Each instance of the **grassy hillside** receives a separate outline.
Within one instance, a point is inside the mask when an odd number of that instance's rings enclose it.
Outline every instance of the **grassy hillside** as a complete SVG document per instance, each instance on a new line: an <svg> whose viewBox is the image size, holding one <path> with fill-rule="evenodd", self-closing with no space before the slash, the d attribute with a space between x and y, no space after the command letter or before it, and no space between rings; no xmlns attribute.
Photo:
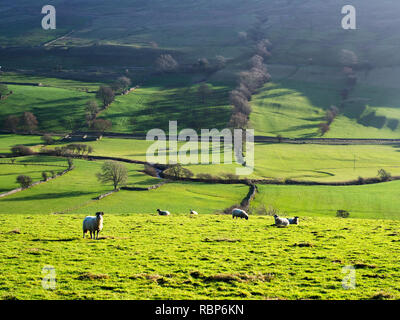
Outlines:
<svg viewBox="0 0 400 320"><path fill-rule="evenodd" d="M228 95L229 87L210 84L210 92L204 99L198 92L199 85L192 85L189 77L182 77L187 80L180 79L180 83L177 83L175 79L163 78L159 79L158 85L150 85L137 89L128 95L118 96L112 104L110 108L101 113L99 117L111 120L113 125L112 130L114 132L145 134L150 130L154 128L159 128L168 132L168 127L169 121L176 120L180 129L191 128L198 130L202 128L225 128L230 116L230 109L228 99Z"/></svg>
<svg viewBox="0 0 400 320"><path fill-rule="evenodd" d="M84 126L85 120L85 111L86 102L94 97L94 94L59 88L40 87L17 85L9 85L8 88L14 92L5 100L0 101L0 123L3 124L7 116L14 115L20 116L25 112L32 112L36 117L38 121L38 130L49 132L67 132L74 128L80 128Z"/></svg>
<svg viewBox="0 0 400 320"><path fill-rule="evenodd" d="M399 299L398 242L399 221L368 220L331 218L302 218L299 226L282 229L272 227L273 217L251 217L248 221L232 220L230 216L202 215L192 219L187 215L174 215L166 217L145 214L125 215L105 215L104 229L99 240L82 239L81 230L83 214L53 215L40 214L36 215L1 214L0 219L0 259L3 271L0 275L0 297L6 299L244 299ZM42 268L46 265L54 266L56 274L56 290L46 290L42 288ZM345 290L341 285L346 273L342 273L343 266L354 266L356 289Z"/></svg>
<svg viewBox="0 0 400 320"><path fill-rule="evenodd" d="M399 138L398 81L400 59L394 53L399 36L387 30L398 30L400 20L395 13L399 5L387 0L379 4L372 0L352 2L357 9L358 30L352 31L341 29L341 9L345 2L337 1L322 5L307 1L287 1L269 2L254 0L244 2L236 1L169 1L167 6L163 1L120 0L112 4L104 0L81 3L60 0L53 4L58 8L60 28L52 32L33 28L32 23L41 16L35 13L42 3L32 4L25 1L16 5L10 1L5 1L4 10L7 18L0 32L0 57L4 70L10 69L29 70L31 74L47 74L53 78L58 76L109 82L123 74L132 78L134 84L144 84L137 96L120 97L103 116L113 122L113 131L143 133L155 127L164 127L167 120L179 119L183 126L198 127L224 127L229 119L227 92L235 85L239 71L248 69L248 60L254 52L255 39L268 38L272 43L272 56L267 62L273 81L254 97L251 123L257 134L296 137L316 137L326 109L333 105L340 106L340 93L344 85L341 56L341 50L352 50L358 58L354 69L358 83L325 137L382 138ZM62 122L71 122L64 109L72 110L77 127L82 128L83 117L79 95L70 96L67 92L44 91L38 88L22 92L20 88L8 102L1 102L8 109L10 104L26 111L36 107L42 119L41 130L71 130L70 126ZM191 65L203 57L213 61L218 54L229 59L226 68L211 75L198 74L170 75L164 79L154 78L154 62L161 53L171 53L183 67ZM215 96L204 105L199 104L194 91L194 83L207 78L215 85ZM57 109L57 121L48 121L41 104L34 96L56 97L52 102L51 112ZM238 32L247 32L247 40L238 38ZM46 46L44 39L55 40ZM176 84L176 77L181 78L181 84Z"/></svg>

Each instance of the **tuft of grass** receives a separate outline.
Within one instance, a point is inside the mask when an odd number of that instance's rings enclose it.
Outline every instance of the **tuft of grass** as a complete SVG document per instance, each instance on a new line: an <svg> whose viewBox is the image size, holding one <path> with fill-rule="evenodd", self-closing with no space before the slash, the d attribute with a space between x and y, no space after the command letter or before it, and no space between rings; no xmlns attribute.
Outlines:
<svg viewBox="0 0 400 320"><path fill-rule="evenodd" d="M109 275L105 274L95 274L88 272L80 275L77 279L80 280L99 280L108 279L110 278Z"/></svg>
<svg viewBox="0 0 400 320"><path fill-rule="evenodd" d="M392 299L394 298L392 294L388 292L384 291L381 291L376 293L370 298L373 300L385 300Z"/></svg>

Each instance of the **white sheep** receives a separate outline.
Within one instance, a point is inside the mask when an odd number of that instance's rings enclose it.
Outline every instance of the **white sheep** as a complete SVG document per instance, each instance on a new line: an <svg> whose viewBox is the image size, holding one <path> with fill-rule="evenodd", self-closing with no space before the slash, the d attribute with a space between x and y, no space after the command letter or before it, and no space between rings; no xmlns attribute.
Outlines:
<svg viewBox="0 0 400 320"><path fill-rule="evenodd" d="M290 224L288 219L284 218L280 218L278 215L274 215L275 223L276 226L281 227L285 227L289 225Z"/></svg>
<svg viewBox="0 0 400 320"><path fill-rule="evenodd" d="M299 223L299 217L295 216L297 217L292 218L288 218L289 224L294 224L298 225Z"/></svg>
<svg viewBox="0 0 400 320"><path fill-rule="evenodd" d="M248 220L248 215L245 211L241 209L236 208L232 210L232 217L233 219L238 218L244 219Z"/></svg>
<svg viewBox="0 0 400 320"><path fill-rule="evenodd" d="M197 215L199 214L195 211L191 209L190 212L191 215Z"/></svg>
<svg viewBox="0 0 400 320"><path fill-rule="evenodd" d="M171 214L170 213L169 211L163 211L159 209L157 209L159 215L163 216L167 216Z"/></svg>
<svg viewBox="0 0 400 320"><path fill-rule="evenodd" d="M97 211L96 216L87 216L83 221L83 238L85 238L85 235L89 230L91 239L94 237L96 239L98 239L98 236L99 232L103 229L103 217L104 213L102 212L98 212ZM96 235L96 231L97 233L97 238ZM92 236L93 233L93 237Z"/></svg>

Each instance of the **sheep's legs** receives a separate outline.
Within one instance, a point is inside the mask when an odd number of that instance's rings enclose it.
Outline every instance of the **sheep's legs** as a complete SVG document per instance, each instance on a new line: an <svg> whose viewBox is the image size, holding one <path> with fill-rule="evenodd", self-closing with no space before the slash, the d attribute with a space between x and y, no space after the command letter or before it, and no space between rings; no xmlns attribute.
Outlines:
<svg viewBox="0 0 400 320"><path fill-rule="evenodd" d="M92 231L90 231L90 235L91 239L93 239L92 235Z"/></svg>
<svg viewBox="0 0 400 320"><path fill-rule="evenodd" d="M99 231L97 231L97 236L96 238L98 241L98 237Z"/></svg>

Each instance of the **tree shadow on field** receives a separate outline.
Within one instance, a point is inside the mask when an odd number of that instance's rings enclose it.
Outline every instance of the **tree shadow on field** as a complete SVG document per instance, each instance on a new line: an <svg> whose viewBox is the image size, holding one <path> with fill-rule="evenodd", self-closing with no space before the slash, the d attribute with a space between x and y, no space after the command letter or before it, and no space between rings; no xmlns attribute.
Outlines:
<svg viewBox="0 0 400 320"><path fill-rule="evenodd" d="M8 199L7 198L2 201L15 201L19 202L24 201L39 200L54 199L70 197L76 197L86 195L92 195L95 193L91 192L85 192L78 191L74 192L70 192L52 193L45 193L32 196L24 197L20 198Z"/></svg>
<svg viewBox="0 0 400 320"><path fill-rule="evenodd" d="M30 241L37 242L67 242L79 240L76 238L70 238L54 239L45 239L35 238L37 239L33 239Z"/></svg>

